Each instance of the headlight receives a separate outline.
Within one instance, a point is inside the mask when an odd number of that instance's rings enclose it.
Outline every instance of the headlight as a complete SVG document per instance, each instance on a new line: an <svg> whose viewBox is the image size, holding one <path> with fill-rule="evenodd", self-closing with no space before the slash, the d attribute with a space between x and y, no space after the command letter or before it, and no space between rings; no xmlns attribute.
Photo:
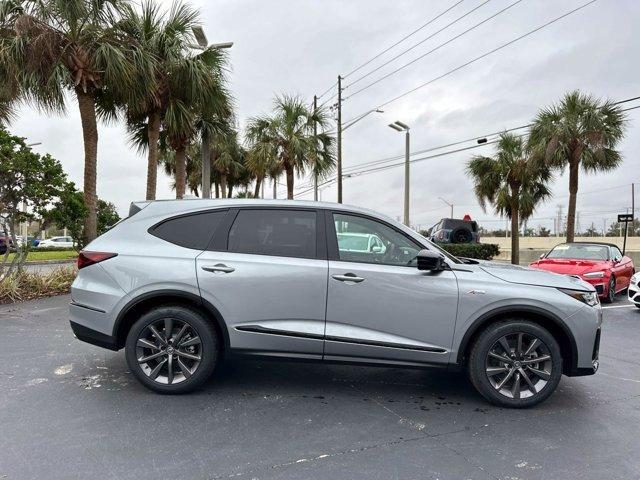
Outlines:
<svg viewBox="0 0 640 480"><path fill-rule="evenodd" d="M558 289L562 292L576 299L577 300L590 306L595 306L599 304L599 297L595 291L591 292L580 291L576 290L564 289Z"/></svg>
<svg viewBox="0 0 640 480"><path fill-rule="evenodd" d="M604 277L604 272L602 271L598 271L600 272L592 272L586 273L582 275L583 277L592 279L595 278L600 278Z"/></svg>
<svg viewBox="0 0 640 480"><path fill-rule="evenodd" d="M636 282L637 284L639 280L640 282L640 273L636 273L631 277L630 282L635 284Z"/></svg>

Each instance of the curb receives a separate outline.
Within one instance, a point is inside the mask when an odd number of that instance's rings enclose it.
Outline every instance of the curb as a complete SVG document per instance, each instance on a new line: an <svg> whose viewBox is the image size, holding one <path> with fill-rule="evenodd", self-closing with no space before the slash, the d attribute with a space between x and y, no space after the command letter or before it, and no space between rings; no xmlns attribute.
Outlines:
<svg viewBox="0 0 640 480"><path fill-rule="evenodd" d="M65 260L59 260L37 261L28 261L24 263L24 265L29 266L34 266L57 265L70 264L74 264L76 263L76 259L67 259Z"/></svg>

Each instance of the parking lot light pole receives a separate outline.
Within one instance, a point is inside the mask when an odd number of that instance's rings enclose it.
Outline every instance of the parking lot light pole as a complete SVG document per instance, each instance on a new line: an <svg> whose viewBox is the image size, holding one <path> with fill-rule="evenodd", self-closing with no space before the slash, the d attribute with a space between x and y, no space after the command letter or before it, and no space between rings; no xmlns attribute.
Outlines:
<svg viewBox="0 0 640 480"><path fill-rule="evenodd" d="M388 126L399 132L405 132L405 175L404 198L404 219L403 223L410 228L410 222L409 218L410 214L410 130L409 126L399 121L397 121Z"/></svg>
<svg viewBox="0 0 640 480"><path fill-rule="evenodd" d="M202 136L202 157L201 155L202 165L201 171L202 175L201 178L202 198L211 198L211 165L210 140L208 134L203 131ZM227 42L209 45L207 38L202 27L198 26L191 29L198 44L197 48L204 50L208 48L223 49L231 48L233 46L233 42Z"/></svg>

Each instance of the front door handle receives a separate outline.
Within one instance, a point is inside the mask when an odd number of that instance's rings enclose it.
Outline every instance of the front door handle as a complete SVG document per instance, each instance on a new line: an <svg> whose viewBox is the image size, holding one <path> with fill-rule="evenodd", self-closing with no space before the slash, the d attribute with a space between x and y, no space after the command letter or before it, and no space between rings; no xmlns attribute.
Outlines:
<svg viewBox="0 0 640 480"><path fill-rule="evenodd" d="M343 275L337 274L332 275L332 278L336 280L344 282L348 282L359 283L365 280L364 278L354 275L356 274L351 273L347 273Z"/></svg>
<svg viewBox="0 0 640 480"><path fill-rule="evenodd" d="M234 267L229 267L223 264L219 263L213 266L202 266L201 268L204 270L208 272L217 273L231 273L235 271Z"/></svg>

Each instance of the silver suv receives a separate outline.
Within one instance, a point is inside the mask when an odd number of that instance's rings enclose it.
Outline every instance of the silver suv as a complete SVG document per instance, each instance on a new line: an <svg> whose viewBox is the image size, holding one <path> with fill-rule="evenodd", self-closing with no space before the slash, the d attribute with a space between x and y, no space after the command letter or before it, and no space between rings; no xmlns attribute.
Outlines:
<svg viewBox="0 0 640 480"><path fill-rule="evenodd" d="M562 375L588 375L596 372L602 313L594 287L576 278L506 264L473 262L452 257L409 228L373 212L344 205L311 202L255 200L184 200L133 203L129 217L85 247L78 260L79 274L72 287L71 326L78 339L113 350L124 348L129 368L144 385L160 393L180 393L190 391L206 382L221 359L231 354L391 366L430 367L467 371L474 386L489 401L507 407L531 407L552 395ZM377 249L341 249L337 236L350 233L374 236L385 244Z"/></svg>

